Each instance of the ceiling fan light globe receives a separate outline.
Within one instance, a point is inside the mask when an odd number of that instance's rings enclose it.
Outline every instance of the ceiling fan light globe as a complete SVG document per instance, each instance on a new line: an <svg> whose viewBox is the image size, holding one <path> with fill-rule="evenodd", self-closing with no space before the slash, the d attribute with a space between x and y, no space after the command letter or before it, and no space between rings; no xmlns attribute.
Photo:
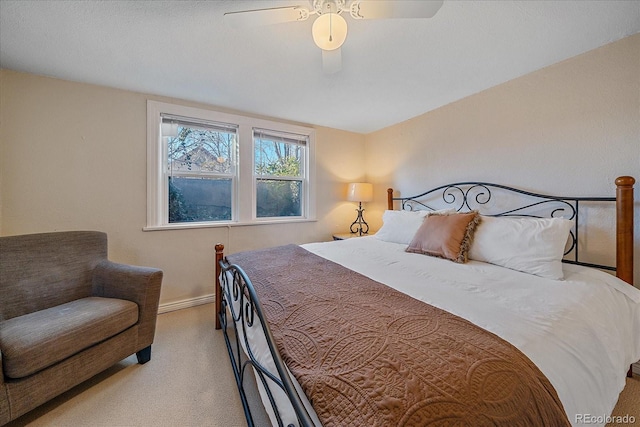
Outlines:
<svg viewBox="0 0 640 427"><path fill-rule="evenodd" d="M320 48L324 50L334 50L340 48L346 39L347 33L347 24L345 19L341 16L335 13L326 13L319 16L314 22L312 28L312 34L315 44Z"/></svg>

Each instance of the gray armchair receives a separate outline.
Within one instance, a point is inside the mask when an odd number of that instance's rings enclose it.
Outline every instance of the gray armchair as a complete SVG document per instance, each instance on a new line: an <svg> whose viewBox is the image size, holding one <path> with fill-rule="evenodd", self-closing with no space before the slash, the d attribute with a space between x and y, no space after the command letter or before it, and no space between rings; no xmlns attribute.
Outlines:
<svg viewBox="0 0 640 427"><path fill-rule="evenodd" d="M114 263L107 259L107 237L105 233L90 231L75 231L0 237L0 382L0 425L7 423L134 353L141 364L150 360L155 330L162 276L162 270Z"/></svg>

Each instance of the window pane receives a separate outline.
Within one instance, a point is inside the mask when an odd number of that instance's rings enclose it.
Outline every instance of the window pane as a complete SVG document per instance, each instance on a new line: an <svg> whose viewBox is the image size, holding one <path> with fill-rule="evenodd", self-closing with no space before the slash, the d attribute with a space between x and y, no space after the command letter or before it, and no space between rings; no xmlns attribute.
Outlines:
<svg viewBox="0 0 640 427"><path fill-rule="evenodd" d="M255 175L299 177L303 177L304 145L296 143L289 143L268 138L266 135L265 137L256 137L255 142Z"/></svg>
<svg viewBox="0 0 640 427"><path fill-rule="evenodd" d="M228 132L204 129L179 124L177 137L167 138L168 148L168 167L171 172L208 172L229 174L233 173L233 159L232 155L236 136L235 132Z"/></svg>
<svg viewBox="0 0 640 427"><path fill-rule="evenodd" d="M169 223L209 221L228 221L232 219L232 179L175 177L169 177L169 193L168 197L169 213Z"/></svg>
<svg viewBox="0 0 640 427"><path fill-rule="evenodd" d="M293 181L285 180L268 180L258 179L256 183L257 189L257 209L256 216L260 218L270 217L302 216L302 180Z"/></svg>

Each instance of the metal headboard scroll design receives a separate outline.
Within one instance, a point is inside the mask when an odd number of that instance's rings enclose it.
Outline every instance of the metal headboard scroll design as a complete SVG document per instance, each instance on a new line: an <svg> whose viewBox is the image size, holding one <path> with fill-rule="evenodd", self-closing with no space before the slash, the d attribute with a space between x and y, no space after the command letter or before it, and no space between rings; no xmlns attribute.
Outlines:
<svg viewBox="0 0 640 427"><path fill-rule="evenodd" d="M433 211L438 209L434 203L440 203L443 208L453 209L458 212L467 212L477 210L484 215L499 217L504 216L546 218L563 218L574 221L574 226L570 233L568 247L565 252L563 262L615 271L615 267L611 266L581 262L579 256L580 202L616 202L616 197L574 197L554 196L527 191L503 185L483 182L460 182L440 186L414 196L406 197L392 197L393 201L401 201L401 210L429 210ZM483 212L490 207L495 209L491 212ZM519 198L520 202L514 205L509 205ZM504 197L497 201L499 192Z"/></svg>

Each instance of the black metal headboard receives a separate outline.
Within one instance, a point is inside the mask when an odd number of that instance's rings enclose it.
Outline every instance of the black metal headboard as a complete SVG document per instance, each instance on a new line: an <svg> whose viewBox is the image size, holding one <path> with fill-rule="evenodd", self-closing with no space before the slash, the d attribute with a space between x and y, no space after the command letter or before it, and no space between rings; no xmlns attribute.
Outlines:
<svg viewBox="0 0 640 427"><path fill-rule="evenodd" d="M440 186L414 196L406 197L394 197L390 188L387 201L391 210L394 201L401 201L401 210L436 210L446 207L461 212L476 210L480 211L483 215L546 218L562 218L573 220L575 224L570 233L568 248L565 252L563 262L615 271L616 267L612 266L581 262L579 256L580 202L616 202L616 197L571 197L553 196L531 192L507 186L483 182L461 182Z"/></svg>

